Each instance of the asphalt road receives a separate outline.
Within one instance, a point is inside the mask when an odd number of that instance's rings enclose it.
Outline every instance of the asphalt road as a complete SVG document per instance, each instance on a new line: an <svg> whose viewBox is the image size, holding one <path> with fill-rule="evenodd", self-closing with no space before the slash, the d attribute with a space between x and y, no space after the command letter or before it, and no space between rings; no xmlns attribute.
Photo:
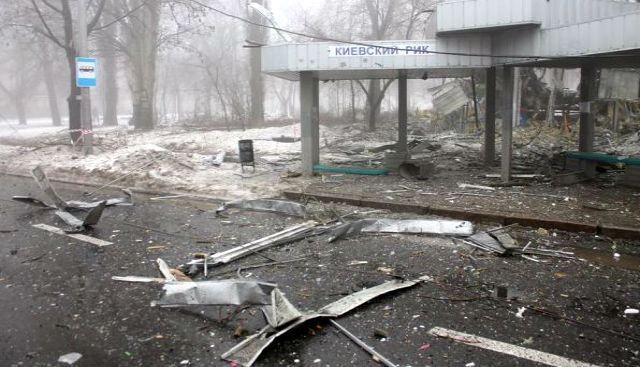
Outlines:
<svg viewBox="0 0 640 367"><path fill-rule="evenodd" d="M296 219L265 213L231 212L227 218L216 218L211 211L217 204L183 199L152 201L147 197L136 197L136 206L107 208L102 221L88 234L114 243L102 248L31 227L39 223L63 226L52 212L9 200L11 196L31 194L45 198L32 180L0 175L0 366L58 366L57 357L74 351L83 354L76 366L181 366L229 366L218 357L242 339L233 334L254 333L265 324L259 310L250 308L208 307L169 310L149 306L160 294L160 285L124 283L111 280L112 275L160 276L154 261L160 257L173 266L189 261L194 252L213 252L263 237L300 222ZM640 307L639 272L582 261L551 259L544 263L474 254L466 247L447 238L420 236L367 236L328 244L323 236L264 251L264 256L276 260L308 258L285 266L259 268L242 271L242 277L278 283L292 303L301 309L316 309L350 293L391 279L377 269L385 266L409 278L431 274L437 281L379 298L340 319L340 323L400 366L540 366L535 362L428 335L429 329L438 326L604 366L640 366L640 342L611 333L640 336L638 317L622 315L626 307ZM281 339L263 353L256 366L375 366L379 365L325 321L308 324ZM547 241L550 245L608 249L612 241L561 232ZM269 261L260 255L253 256L213 271L213 279L237 277L236 267ZM489 293L498 284L518 289L520 302L496 301ZM87 187L55 184L64 199L82 199ZM515 316L522 304L554 312L555 318L526 309L522 318ZM524 229L517 233L525 242L533 231ZM121 196L117 191L100 192L100 197ZM636 243L618 243L618 247L633 249ZM382 338L373 335L376 328L388 335ZM354 208L335 206L336 211L348 212ZM367 261L360 265L348 265L353 261Z"/></svg>

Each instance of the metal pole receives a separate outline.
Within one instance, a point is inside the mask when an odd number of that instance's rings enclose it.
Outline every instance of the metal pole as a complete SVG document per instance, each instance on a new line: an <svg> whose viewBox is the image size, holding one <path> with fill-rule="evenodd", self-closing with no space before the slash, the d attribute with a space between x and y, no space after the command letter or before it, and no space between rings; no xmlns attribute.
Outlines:
<svg viewBox="0 0 640 367"><path fill-rule="evenodd" d="M407 87L407 74L405 70L401 70L398 80L398 118L399 122L398 127L398 132L397 153L405 153L408 151L407 142L407 132L408 110Z"/></svg>
<svg viewBox="0 0 640 367"><path fill-rule="evenodd" d="M597 75L597 71L594 67L586 66L581 67L580 97L579 148L581 152L594 152L595 119L592 110L592 103L597 97L596 83ZM596 163L591 161L585 161L584 166L587 177L592 178L596 175Z"/></svg>
<svg viewBox="0 0 640 367"><path fill-rule="evenodd" d="M472 87L473 99L475 116L475 120L476 130L479 131L481 130L479 119L479 111L478 104L476 87L476 83L475 79L474 72L472 72L471 77Z"/></svg>
<svg viewBox="0 0 640 367"><path fill-rule="evenodd" d="M91 113L90 89L85 87L81 89L81 115L82 137L84 154L88 155L93 153L93 143ZM86 4L86 0L78 0L77 29L77 56L84 57L88 56L88 45Z"/></svg>
<svg viewBox="0 0 640 367"><path fill-rule="evenodd" d="M495 66L490 68L486 69L486 87L485 110L485 117L484 150L485 154L484 155L485 165L489 166L493 166L495 162L495 146L496 134L495 127L496 105L496 70Z"/></svg>
<svg viewBox="0 0 640 367"><path fill-rule="evenodd" d="M513 68L509 67L502 67L502 74L503 93L502 100L502 152L501 175L503 182L507 183L511 181L512 149L512 135L513 127L512 123L513 115L513 95L514 91L513 89L514 83L513 79L514 75Z"/></svg>
<svg viewBox="0 0 640 367"><path fill-rule="evenodd" d="M346 336L350 339L356 344L362 348L373 356L377 358L380 362L389 367L398 367L394 363L390 361L365 343L357 337L335 321L330 319L330 323L333 325Z"/></svg>
<svg viewBox="0 0 640 367"><path fill-rule="evenodd" d="M520 125L520 113L522 93L521 73L521 69L518 67L513 67L513 96L512 119L512 126L516 127Z"/></svg>

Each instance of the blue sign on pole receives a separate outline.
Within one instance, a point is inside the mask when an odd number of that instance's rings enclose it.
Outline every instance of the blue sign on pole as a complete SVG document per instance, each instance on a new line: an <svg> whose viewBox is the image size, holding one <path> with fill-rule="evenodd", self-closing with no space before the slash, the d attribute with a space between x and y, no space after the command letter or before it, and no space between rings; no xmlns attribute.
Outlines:
<svg viewBox="0 0 640 367"><path fill-rule="evenodd" d="M97 86L97 59L88 57L76 57L76 83L77 87L84 88L89 88Z"/></svg>

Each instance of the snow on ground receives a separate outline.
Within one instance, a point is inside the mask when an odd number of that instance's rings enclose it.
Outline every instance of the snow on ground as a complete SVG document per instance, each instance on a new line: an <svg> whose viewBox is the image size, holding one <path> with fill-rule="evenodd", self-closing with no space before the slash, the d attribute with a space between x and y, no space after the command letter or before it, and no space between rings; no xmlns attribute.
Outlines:
<svg viewBox="0 0 640 367"><path fill-rule="evenodd" d="M134 187L159 191L198 192L226 199L273 196L288 184L280 179L287 170L299 170L300 142L283 143L270 140L277 137L300 137L299 125L228 131L205 131L168 128L141 133L133 131L122 126L96 129L94 155L84 156L82 152L68 145L67 135L58 128L47 128L35 125L32 132L28 128L21 129L20 136L14 134L10 145L0 145L0 170L26 174L37 165L42 165L51 177L80 182L103 184L124 175L130 174L115 185ZM239 164L232 161L237 155L238 140L253 139L257 165L255 173L249 166L243 173ZM218 167L211 164L212 157L223 150L231 160ZM321 126L321 138L334 140L335 136L331 129Z"/></svg>
<svg viewBox="0 0 640 367"><path fill-rule="evenodd" d="M198 192L225 199L277 196L282 189L308 184L307 180L287 180L288 171L299 171L301 144L276 142L272 138L285 137L300 137L299 124L283 126L227 131L180 127L160 128L150 132L138 132L125 125L95 129L95 154L85 157L81 151L70 146L67 131L35 124L20 128L19 132L0 138L0 171L28 174L33 167L41 164L51 177L83 183L103 184L124 176L116 185L165 192ZM380 164L384 153L371 154L367 149L393 143L397 135L395 124L385 124L375 132L364 132L356 125L320 127L321 162L331 164ZM556 129L531 128L516 131L514 141L523 148L516 150L516 157L532 157L529 151L535 151L543 159L550 159L556 152L575 149L576 137L563 135ZM442 132L438 134L425 134L418 139L433 141L444 167L463 152L481 152L480 136ZM639 155L638 132L615 140L604 131L599 133L597 141L598 151L618 154ZM253 139L257 166L255 172L249 167L243 172L237 160L238 140ZM226 152L228 159L219 167L212 165L212 158L221 151ZM525 160L527 165L535 165L533 161ZM434 153L427 152L427 157L431 157ZM414 127L419 127L424 123L417 123Z"/></svg>

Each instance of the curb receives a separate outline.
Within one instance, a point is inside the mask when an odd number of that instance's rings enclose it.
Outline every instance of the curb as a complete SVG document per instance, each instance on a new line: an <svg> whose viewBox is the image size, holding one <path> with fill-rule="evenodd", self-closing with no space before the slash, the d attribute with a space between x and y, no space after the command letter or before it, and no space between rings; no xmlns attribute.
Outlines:
<svg viewBox="0 0 640 367"><path fill-rule="evenodd" d="M296 191L283 191L282 195L286 198L292 200L301 200L305 198L313 198L322 202L337 202L350 205L368 207L376 209L385 209L396 212L402 212L423 215L434 215L447 217L455 219L472 221L479 223L497 223L503 225L517 224L528 227L560 230L564 231L603 235L613 238L640 239L640 229L607 225L602 225L597 223L564 221L560 220L526 216L512 213L501 213L458 209L433 205L426 205L403 203L382 200L366 199L357 195L349 196L337 194L317 193L308 193Z"/></svg>
<svg viewBox="0 0 640 367"><path fill-rule="evenodd" d="M132 187L126 187L114 185L109 185L105 186L101 184L87 183L82 183L68 180L53 178L48 175L49 181L64 184L68 184L78 186L82 186L94 188L99 188L104 186L104 189L114 189L119 190L128 189L134 193L151 196L164 196L185 195L189 195L189 198L201 199L210 201L219 202L221 203L229 200L198 194L187 192L169 192L171 191L164 192ZM22 178L33 179L32 175L9 172L0 172L0 175Z"/></svg>

